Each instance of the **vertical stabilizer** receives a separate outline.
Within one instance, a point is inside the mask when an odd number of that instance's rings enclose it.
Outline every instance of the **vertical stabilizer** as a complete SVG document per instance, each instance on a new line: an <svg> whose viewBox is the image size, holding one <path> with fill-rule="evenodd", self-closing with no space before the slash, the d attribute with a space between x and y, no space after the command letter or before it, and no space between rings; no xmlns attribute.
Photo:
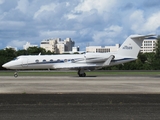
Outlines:
<svg viewBox="0 0 160 120"><path fill-rule="evenodd" d="M137 58L137 56L141 48L142 43L144 39L151 36L156 36L154 35L132 35L128 37L121 46L118 51L118 55L127 56L129 56L133 58Z"/></svg>

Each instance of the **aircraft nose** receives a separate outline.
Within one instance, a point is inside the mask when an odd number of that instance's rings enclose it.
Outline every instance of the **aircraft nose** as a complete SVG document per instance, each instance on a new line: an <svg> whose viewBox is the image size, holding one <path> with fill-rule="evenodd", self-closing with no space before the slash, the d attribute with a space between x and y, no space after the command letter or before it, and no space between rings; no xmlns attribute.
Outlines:
<svg viewBox="0 0 160 120"><path fill-rule="evenodd" d="M5 64L3 64L2 67L4 68L8 68L9 67L7 63Z"/></svg>

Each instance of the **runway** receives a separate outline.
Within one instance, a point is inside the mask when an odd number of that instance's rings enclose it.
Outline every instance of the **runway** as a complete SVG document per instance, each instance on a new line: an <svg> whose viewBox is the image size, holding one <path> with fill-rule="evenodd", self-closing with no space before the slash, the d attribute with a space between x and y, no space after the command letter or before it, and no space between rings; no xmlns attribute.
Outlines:
<svg viewBox="0 0 160 120"><path fill-rule="evenodd" d="M160 94L0 94L0 120L26 120L30 119L35 120L46 120L44 119L51 120L88 120L160 120Z"/></svg>
<svg viewBox="0 0 160 120"><path fill-rule="evenodd" d="M49 76L51 77L43 76L20 76L17 78L15 78L11 76L10 77L0 76L0 94L9 94L14 93L14 94L18 93L23 94L21 93L30 94L49 94L60 93L58 94L65 93L96 93L121 94L159 94L160 92L160 77L156 76L144 76L140 77L132 76L106 77L100 77L86 77L66 76L55 76L57 77Z"/></svg>
<svg viewBox="0 0 160 120"><path fill-rule="evenodd" d="M52 120L88 120L92 119L93 120L142 120L160 120L160 77L156 76L124 76L114 77L110 76L106 77L98 76L93 76L81 78L74 76L60 76L52 77L40 76L42 77L34 76L21 76L17 78L11 77L0 76L0 120L26 120L30 119L37 120L45 120L43 119Z"/></svg>

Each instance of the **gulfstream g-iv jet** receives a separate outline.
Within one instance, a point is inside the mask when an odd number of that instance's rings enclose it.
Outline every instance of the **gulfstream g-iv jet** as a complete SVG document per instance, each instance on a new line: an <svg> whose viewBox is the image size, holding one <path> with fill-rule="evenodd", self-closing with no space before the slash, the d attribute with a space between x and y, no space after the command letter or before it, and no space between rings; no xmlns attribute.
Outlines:
<svg viewBox="0 0 160 120"><path fill-rule="evenodd" d="M130 35L124 42L116 53L108 52L110 53L88 53L80 54L60 55L27 55L19 56L15 59L11 61L4 64L3 67L9 69L13 69L17 70L24 69L73 69L78 71L78 75L81 77L85 77L86 76L85 71L88 70L92 70L99 69L103 67L116 65L132 61L137 59L137 56L140 50L143 40L146 38L155 35ZM15 77L17 77L18 76L16 72Z"/></svg>

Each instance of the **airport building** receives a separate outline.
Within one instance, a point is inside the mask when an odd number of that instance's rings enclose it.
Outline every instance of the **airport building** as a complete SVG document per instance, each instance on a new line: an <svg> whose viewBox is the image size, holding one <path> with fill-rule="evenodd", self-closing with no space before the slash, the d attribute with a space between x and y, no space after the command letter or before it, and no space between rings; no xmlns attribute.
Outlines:
<svg viewBox="0 0 160 120"><path fill-rule="evenodd" d="M146 39L145 39L142 44L141 48L141 52L143 53L147 53L146 52L148 53L151 52L155 52L156 42L157 42L157 38L153 37L151 37Z"/></svg>
<svg viewBox="0 0 160 120"><path fill-rule="evenodd" d="M67 51L72 51L72 47L74 47L75 43L75 42L70 39L72 38L66 38L65 40L61 40L61 38L57 38L55 39L48 39L41 41L40 47L44 48L46 51L50 51L58 54L65 53Z"/></svg>
<svg viewBox="0 0 160 120"><path fill-rule="evenodd" d="M92 46L86 47L86 52L99 53L115 52L117 52L120 46L120 44L116 44L115 46L107 46L103 47L99 46ZM153 37L149 37L151 38L144 39L144 42L143 40L140 52L144 53L148 52L147 53L151 52L155 52L156 42L157 42L157 38Z"/></svg>
<svg viewBox="0 0 160 120"><path fill-rule="evenodd" d="M72 47L72 52L75 53L80 51L79 45L78 47Z"/></svg>
<svg viewBox="0 0 160 120"><path fill-rule="evenodd" d="M65 40L61 40L61 38L56 38L54 39L48 39L41 41L40 47L44 48L46 51L50 51L58 54L67 53L74 53L79 52L80 54L79 47L74 47L75 43L75 42L70 39L72 38L66 38ZM97 53L102 53L113 52L117 52L120 46L120 44L116 44L115 46L104 46L106 47L98 46L90 46L86 47L86 52ZM155 50L157 38L153 37L152 37L145 39L142 44L140 52L144 53L149 52L154 52ZM36 45L32 45L28 42L22 47L26 50L30 47L39 47Z"/></svg>
<svg viewBox="0 0 160 120"><path fill-rule="evenodd" d="M102 53L113 52L117 52L120 46L120 44L116 44L115 46L107 46L103 47L99 46L90 46L86 47L86 52L97 53Z"/></svg>

